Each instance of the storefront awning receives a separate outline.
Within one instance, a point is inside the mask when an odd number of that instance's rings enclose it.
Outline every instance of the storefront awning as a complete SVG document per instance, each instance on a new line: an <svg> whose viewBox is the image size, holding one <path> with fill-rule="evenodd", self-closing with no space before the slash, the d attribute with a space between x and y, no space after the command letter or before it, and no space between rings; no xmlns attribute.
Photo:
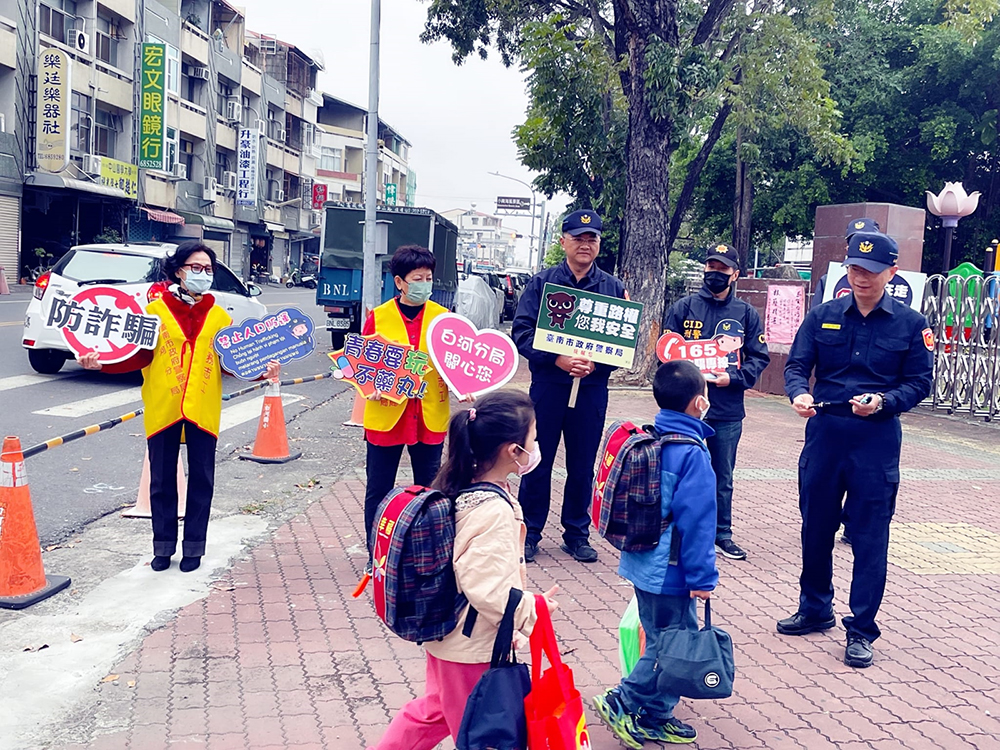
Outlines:
<svg viewBox="0 0 1000 750"><path fill-rule="evenodd" d="M185 225L185 219L181 216L168 210L160 210L143 207L141 208L147 215L149 220L167 224L174 224Z"/></svg>
<svg viewBox="0 0 1000 750"><path fill-rule="evenodd" d="M265 221L265 225L268 230L272 232L278 232L285 233L285 227L280 224Z"/></svg>
<svg viewBox="0 0 1000 750"><path fill-rule="evenodd" d="M26 184L33 186L76 190L126 200L132 200L124 191L89 181L75 179L61 175L42 172L35 172L26 179Z"/></svg>
<svg viewBox="0 0 1000 750"><path fill-rule="evenodd" d="M235 224L230 220L221 217L209 216L191 212L178 211L177 213L190 225L201 225L208 229L223 232L233 232L235 228Z"/></svg>

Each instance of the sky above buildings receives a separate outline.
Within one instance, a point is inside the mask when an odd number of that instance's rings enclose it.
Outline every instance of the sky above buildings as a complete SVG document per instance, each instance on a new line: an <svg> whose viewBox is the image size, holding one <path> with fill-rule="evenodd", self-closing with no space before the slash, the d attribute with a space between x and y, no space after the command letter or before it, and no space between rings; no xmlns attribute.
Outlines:
<svg viewBox="0 0 1000 750"><path fill-rule="evenodd" d="M417 0L382 0L380 116L413 144L410 163L417 173L417 203L439 211L472 207L493 214L496 196L529 196L525 186L488 174L495 171L530 182L532 175L519 163L511 132L523 120L527 104L523 74L518 70L505 68L494 53L488 60L468 59L461 67L452 63L450 46L443 42L427 45L419 41L426 16L426 4ZM325 66L318 83L320 90L366 108L368 100L368 70L371 4L369 0L333 0L324 4L309 0L243 0L249 30L274 35L306 52L321 51ZM504 217L504 225L528 236L531 219ZM526 240L518 240L518 261L526 261ZM547 207L560 211L567 201L558 195Z"/></svg>

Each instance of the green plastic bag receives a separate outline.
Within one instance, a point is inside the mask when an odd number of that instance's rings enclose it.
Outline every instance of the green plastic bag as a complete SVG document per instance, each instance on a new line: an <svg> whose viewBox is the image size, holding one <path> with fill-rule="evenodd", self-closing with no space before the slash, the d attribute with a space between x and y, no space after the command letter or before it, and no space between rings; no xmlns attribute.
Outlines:
<svg viewBox="0 0 1000 750"><path fill-rule="evenodd" d="M621 618L619 629L619 656L623 677L628 677L645 650L646 644L645 634L639 618L637 600L634 595Z"/></svg>

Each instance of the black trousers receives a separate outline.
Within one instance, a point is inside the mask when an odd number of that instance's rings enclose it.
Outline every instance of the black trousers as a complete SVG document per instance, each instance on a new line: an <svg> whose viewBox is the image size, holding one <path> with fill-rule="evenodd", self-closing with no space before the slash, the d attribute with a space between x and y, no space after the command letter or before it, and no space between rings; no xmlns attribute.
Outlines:
<svg viewBox="0 0 1000 750"><path fill-rule="evenodd" d="M204 555L212 499L214 494L216 437L200 429L193 423L184 420L147 439L151 471L150 495L153 535L153 554L157 556L170 556L175 553L178 539L178 502L177 467L182 435L188 447L188 482L182 554L187 557L199 557Z"/></svg>
<svg viewBox="0 0 1000 750"><path fill-rule="evenodd" d="M378 506L395 485L397 473L404 445L388 446L378 446L368 442L367 447L366 473L367 477L364 512L366 540L370 545L372 528ZM414 483L418 485L430 486L440 467L443 444L432 445L420 443L407 446L413 473Z"/></svg>
<svg viewBox="0 0 1000 750"><path fill-rule="evenodd" d="M885 590L890 523L894 513L899 481L899 460L901 444L901 426L897 417L879 421L820 413L807 423L805 445L799 460L800 509L802 516L802 567L799 611L811 618L827 618L832 611L834 592L832 580L834 539L844 513L850 517L854 561L849 603L852 614L842 620L847 631L875 641L881 633L875 621Z"/></svg>
<svg viewBox="0 0 1000 750"><path fill-rule="evenodd" d="M603 432L608 400L608 392L606 382L589 386L581 384L575 409L568 408L571 385L533 382L530 387L530 396L535 406L537 439L541 454L541 462L535 470L522 478L518 495L527 528L527 541L536 544L540 541L550 508L552 470L561 436L565 444L567 478L564 487L561 521L564 529L563 539L570 548L589 539L590 509L595 462Z"/></svg>

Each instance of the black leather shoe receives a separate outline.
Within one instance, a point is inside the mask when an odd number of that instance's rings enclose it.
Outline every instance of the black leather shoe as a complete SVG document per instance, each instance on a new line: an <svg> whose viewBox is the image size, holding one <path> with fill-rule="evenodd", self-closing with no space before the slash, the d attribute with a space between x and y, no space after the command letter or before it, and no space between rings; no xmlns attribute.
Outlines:
<svg viewBox="0 0 1000 750"><path fill-rule="evenodd" d="M796 612L793 616L777 621L777 630L780 634L797 636L827 630L836 626L836 618L831 614L829 618L823 619L808 618L800 612Z"/></svg>
<svg viewBox="0 0 1000 750"><path fill-rule="evenodd" d="M595 549L587 542L583 541L571 548L565 542L561 546L562 550L573 557L576 561L587 563L592 563L598 561L598 555Z"/></svg>
<svg viewBox="0 0 1000 750"><path fill-rule="evenodd" d="M526 540L524 548L524 561L527 563L533 563L538 550L538 545Z"/></svg>
<svg viewBox="0 0 1000 750"><path fill-rule="evenodd" d="M853 634L849 634L847 640L847 645L845 653L844 662L847 666L858 668L866 668L872 665L873 659L873 650L871 642L861 636Z"/></svg>

